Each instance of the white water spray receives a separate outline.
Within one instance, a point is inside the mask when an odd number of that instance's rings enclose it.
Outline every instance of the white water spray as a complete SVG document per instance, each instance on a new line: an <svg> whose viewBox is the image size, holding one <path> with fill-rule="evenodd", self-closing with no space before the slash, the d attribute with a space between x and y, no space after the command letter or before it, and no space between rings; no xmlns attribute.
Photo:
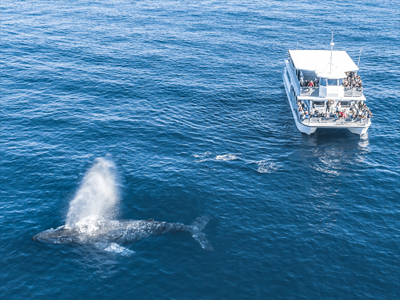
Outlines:
<svg viewBox="0 0 400 300"><path fill-rule="evenodd" d="M66 222L66 226L70 227L79 222L93 222L100 219L111 219L116 213L118 201L118 192L115 175L116 172L114 163L104 158L97 158L94 164L85 175L83 181L70 205Z"/></svg>

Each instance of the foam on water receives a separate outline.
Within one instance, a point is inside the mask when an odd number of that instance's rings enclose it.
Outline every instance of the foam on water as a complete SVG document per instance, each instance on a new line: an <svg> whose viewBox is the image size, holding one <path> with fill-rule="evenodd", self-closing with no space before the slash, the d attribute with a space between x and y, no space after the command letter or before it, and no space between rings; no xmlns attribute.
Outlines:
<svg viewBox="0 0 400 300"><path fill-rule="evenodd" d="M267 160L265 161L261 161L257 162L258 166L257 172L262 173L272 173L276 171L279 167L278 165Z"/></svg>
<svg viewBox="0 0 400 300"><path fill-rule="evenodd" d="M201 162L210 161L216 161L214 160L221 161L229 161L238 160L241 154L233 154L217 155L214 157L212 152L205 152L201 154L197 154L191 155L196 158L201 158L201 159L196 161L197 163Z"/></svg>
<svg viewBox="0 0 400 300"><path fill-rule="evenodd" d="M117 210L117 205L119 200L115 174L115 166L113 162L104 158L97 158L94 164L85 175L83 181L70 205L67 217L66 224L68 227L78 223L92 223L100 219L109 219L113 217Z"/></svg>
<svg viewBox="0 0 400 300"><path fill-rule="evenodd" d="M210 152L205 152L201 154L193 154L192 156L196 158L202 158L207 157L213 154Z"/></svg>
<svg viewBox="0 0 400 300"><path fill-rule="evenodd" d="M240 157L237 157L241 154L226 154L224 155L218 155L214 158L217 160L228 161L236 160Z"/></svg>

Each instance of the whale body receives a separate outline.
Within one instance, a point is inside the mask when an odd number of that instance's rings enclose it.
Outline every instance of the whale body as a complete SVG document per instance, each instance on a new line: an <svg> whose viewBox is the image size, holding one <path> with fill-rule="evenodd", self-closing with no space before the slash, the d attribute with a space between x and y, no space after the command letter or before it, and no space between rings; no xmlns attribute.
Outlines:
<svg viewBox="0 0 400 300"><path fill-rule="evenodd" d="M44 242L54 244L67 244L94 245L108 251L121 252L124 248L119 245L134 243L133 242L150 236L163 234L169 232L187 232L191 234L194 239L198 241L200 245L204 250L211 251L213 250L212 246L202 231L209 221L209 217L202 216L195 219L191 225L187 225L180 223L171 223L160 221L154 221L153 219L145 220L98 220L87 222L79 222L71 226L64 225L57 228L44 231L37 234L31 238L35 241ZM128 252L133 252L127 249Z"/></svg>

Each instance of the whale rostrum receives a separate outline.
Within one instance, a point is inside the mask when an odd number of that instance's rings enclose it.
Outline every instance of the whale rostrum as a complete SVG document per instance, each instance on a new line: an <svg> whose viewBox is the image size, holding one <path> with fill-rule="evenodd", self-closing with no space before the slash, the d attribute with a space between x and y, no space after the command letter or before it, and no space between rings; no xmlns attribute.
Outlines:
<svg viewBox="0 0 400 300"><path fill-rule="evenodd" d="M133 242L150 236L163 234L169 232L189 232L195 240L199 242L200 246L205 250L212 251L213 247L202 231L207 224L210 218L206 216L195 218L191 225L185 225L181 223L171 223L160 221L154 221L153 219L143 220L96 220L88 222L79 222L71 226L64 225L55 229L51 229L38 233L31 238L36 241L54 244L65 244L94 245L103 248L108 251L114 250L114 252L121 252L122 247L120 245L133 243ZM133 253L131 250L126 251Z"/></svg>

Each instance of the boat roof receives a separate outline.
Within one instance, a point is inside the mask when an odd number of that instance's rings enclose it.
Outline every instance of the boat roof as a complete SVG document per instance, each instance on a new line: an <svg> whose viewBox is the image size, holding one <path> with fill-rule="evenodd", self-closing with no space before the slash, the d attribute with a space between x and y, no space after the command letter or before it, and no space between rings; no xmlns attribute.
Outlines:
<svg viewBox="0 0 400 300"><path fill-rule="evenodd" d="M358 71L358 68L350 57L346 51L332 51L332 69L330 66L331 50L289 50L289 53L292 59L294 65L296 69L303 70L307 70L316 72L318 76L322 77L333 78L345 78L346 76L344 72L354 71Z"/></svg>

